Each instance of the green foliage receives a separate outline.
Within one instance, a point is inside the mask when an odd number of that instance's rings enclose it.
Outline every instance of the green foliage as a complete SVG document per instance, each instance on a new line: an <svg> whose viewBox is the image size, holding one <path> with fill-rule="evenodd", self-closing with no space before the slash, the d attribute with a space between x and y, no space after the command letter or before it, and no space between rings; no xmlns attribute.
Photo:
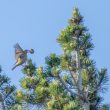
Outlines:
<svg viewBox="0 0 110 110"><path fill-rule="evenodd" d="M54 54L50 54L50 56L45 58L45 62L48 66L53 67L54 66L58 66L60 63L60 59L61 58L57 57L57 55L53 53Z"/></svg>
<svg viewBox="0 0 110 110"><path fill-rule="evenodd" d="M78 105L77 104L73 102L68 102L70 103L66 104L65 103L64 110L74 110L72 109L77 110L78 110L78 106L77 108Z"/></svg>
<svg viewBox="0 0 110 110"><path fill-rule="evenodd" d="M21 99L28 103L35 105L41 104L44 105L45 109L48 110L83 110L84 104L86 103L90 103L90 110L108 110L104 108L102 104L101 106L102 98L100 95L101 91L105 90L108 79L107 75L107 71L104 67L100 72L95 66L95 62L90 58L90 52L94 47L92 40L87 28L84 26L83 22L83 18L80 13L77 7L73 11L72 17L69 21L69 23L67 27L62 31L57 39L58 42L62 48L63 52L63 54L61 55L57 55L53 53L46 57L45 60L45 67L41 66L37 68L32 62L33 61L29 60L27 65L23 68L24 77L21 81L21 86L25 90L21 92L19 97L17 97L19 101L19 99ZM79 77L81 72L81 80L82 80L80 85L79 84L80 79ZM78 87L81 85L82 89Z"/></svg>
<svg viewBox="0 0 110 110"><path fill-rule="evenodd" d="M22 97L23 99L23 95L22 90L21 92L20 90L16 92L16 97L15 97L17 102L21 103Z"/></svg>
<svg viewBox="0 0 110 110"><path fill-rule="evenodd" d="M44 77L43 72L43 67L39 67L37 70L37 73L39 77L43 78Z"/></svg>
<svg viewBox="0 0 110 110"><path fill-rule="evenodd" d="M21 80L21 85L24 89L28 89L36 87L34 85L38 83L39 82L39 78L30 77L26 77L28 78L23 78L25 79Z"/></svg>
<svg viewBox="0 0 110 110"><path fill-rule="evenodd" d="M24 69L21 71L28 76L31 76L35 74L35 69L36 71L35 65L32 64L32 60L30 58L28 61L28 65L26 65Z"/></svg>
<svg viewBox="0 0 110 110"><path fill-rule="evenodd" d="M62 88L61 85L58 84L60 84L59 81L53 81L49 86L50 95L51 94L55 96L56 96L62 92Z"/></svg>
<svg viewBox="0 0 110 110"><path fill-rule="evenodd" d="M35 92L37 95L36 101L39 103L44 102L46 98L47 98L49 93L48 94L48 89L44 87L39 86L39 87L36 88Z"/></svg>
<svg viewBox="0 0 110 110"><path fill-rule="evenodd" d="M60 68L56 67L52 67L51 69L51 73L55 76L58 76L61 71L60 72Z"/></svg>

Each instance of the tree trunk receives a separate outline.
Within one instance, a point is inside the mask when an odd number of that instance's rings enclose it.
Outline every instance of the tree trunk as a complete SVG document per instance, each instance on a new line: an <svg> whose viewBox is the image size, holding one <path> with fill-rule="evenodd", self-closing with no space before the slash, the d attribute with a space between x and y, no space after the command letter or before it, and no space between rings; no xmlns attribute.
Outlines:
<svg viewBox="0 0 110 110"><path fill-rule="evenodd" d="M4 101L2 95L3 94L0 94L0 98L2 109L2 110L6 110L5 107Z"/></svg>
<svg viewBox="0 0 110 110"><path fill-rule="evenodd" d="M82 90L82 79L81 70L80 57L80 53L79 44L77 44L76 58L76 64L77 68L78 80L78 87L80 91L79 92L83 91ZM79 43L79 39L77 35L77 43ZM81 93L80 92L80 94L81 94Z"/></svg>
<svg viewBox="0 0 110 110"><path fill-rule="evenodd" d="M6 110L5 107L3 100L1 103L2 105L2 110Z"/></svg>
<svg viewBox="0 0 110 110"><path fill-rule="evenodd" d="M84 110L90 110L90 104L86 102L82 104L84 105L83 106Z"/></svg>

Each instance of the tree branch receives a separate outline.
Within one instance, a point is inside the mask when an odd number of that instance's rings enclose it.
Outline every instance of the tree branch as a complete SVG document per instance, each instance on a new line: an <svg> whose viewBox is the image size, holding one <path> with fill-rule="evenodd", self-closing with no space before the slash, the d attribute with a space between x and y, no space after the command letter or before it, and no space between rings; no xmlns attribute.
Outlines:
<svg viewBox="0 0 110 110"><path fill-rule="evenodd" d="M76 95L77 96L81 98L82 99L84 98L78 94L67 87L67 86L63 79L59 76L58 77L59 81L60 81L67 91L70 92L71 95L74 96Z"/></svg>

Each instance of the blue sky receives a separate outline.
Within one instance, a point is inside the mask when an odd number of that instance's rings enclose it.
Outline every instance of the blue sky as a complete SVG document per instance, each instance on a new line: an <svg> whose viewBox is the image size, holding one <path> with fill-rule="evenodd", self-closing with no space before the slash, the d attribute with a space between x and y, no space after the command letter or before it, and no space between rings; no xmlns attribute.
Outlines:
<svg viewBox="0 0 110 110"><path fill-rule="evenodd" d="M37 66L44 65L44 60L45 56L49 55L49 54L54 52L58 54L61 54L61 49L59 45L56 41L56 39L58 36L61 30L65 28L67 25L68 19L71 17L74 6L77 6L84 17L84 20L85 24L88 28L92 36L93 42L95 46L95 48L92 52L92 58L96 61L96 65L99 69L102 67L106 67L108 70L108 75L110 71L110 63L109 59L110 53L110 35L110 27L109 29L110 23L110 5L109 7L110 1L108 0L75 0L0 0L0 49L1 53L0 58L0 63L2 67L4 73L10 77L13 84L14 84L19 87L19 81L21 77L22 79L21 67L16 68L14 71L10 71L15 61L14 56L14 50L13 45L18 42L24 49L27 48L27 49L32 48L36 51L34 55L29 55L35 62ZM107 97L110 97L110 87L107 92L104 96L105 98L105 102L110 102L110 99Z"/></svg>

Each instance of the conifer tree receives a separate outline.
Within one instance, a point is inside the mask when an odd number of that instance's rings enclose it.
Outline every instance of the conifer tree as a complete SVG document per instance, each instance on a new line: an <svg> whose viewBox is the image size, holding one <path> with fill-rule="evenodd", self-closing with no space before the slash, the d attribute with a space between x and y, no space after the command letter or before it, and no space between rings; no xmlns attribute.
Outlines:
<svg viewBox="0 0 110 110"><path fill-rule="evenodd" d="M96 67L95 61L93 61L90 57L90 51L93 50L94 46L92 42L91 36L88 31L88 29L84 26L83 22L83 18L78 9L78 8L73 9L73 13L72 17L69 21L69 23L67 27L63 30L61 32L57 40L61 47L63 51L62 55L50 54L50 56L46 57L45 62L45 67L35 67L35 66L30 59L27 66L23 69L23 74L24 72L25 76L21 81L21 86L25 89L21 92L22 96L19 100L24 100L24 101L33 105L38 105L42 104L45 109L46 110L109 110L108 106L102 104L102 99L103 99L100 94L102 92L106 89L106 85L108 80L107 73L107 68L103 68L99 71Z"/></svg>
<svg viewBox="0 0 110 110"><path fill-rule="evenodd" d="M10 80L6 75L2 74L2 71L0 66L0 110L11 110L11 109L15 104L16 103L15 99L14 95L15 97L15 86L13 86L10 84Z"/></svg>
<svg viewBox="0 0 110 110"><path fill-rule="evenodd" d="M57 40L61 46L64 52L64 53L62 56L61 65L65 67L63 68L71 74L71 82L73 82L73 84L72 84L75 88L75 93L79 100L80 105L82 105L81 108L83 108L85 110L95 110L100 108L100 103L101 99L100 94L99 94L101 90L104 90L104 86L106 83L108 78L107 77L107 69L103 68L99 71L95 66L95 62L90 58L90 52L94 47L93 43L91 41L91 36L86 28L83 23L83 18L80 13L78 9L79 8L75 8L73 12L73 16L72 17L69 21L69 25L63 30ZM69 93L73 94L72 92Z"/></svg>

